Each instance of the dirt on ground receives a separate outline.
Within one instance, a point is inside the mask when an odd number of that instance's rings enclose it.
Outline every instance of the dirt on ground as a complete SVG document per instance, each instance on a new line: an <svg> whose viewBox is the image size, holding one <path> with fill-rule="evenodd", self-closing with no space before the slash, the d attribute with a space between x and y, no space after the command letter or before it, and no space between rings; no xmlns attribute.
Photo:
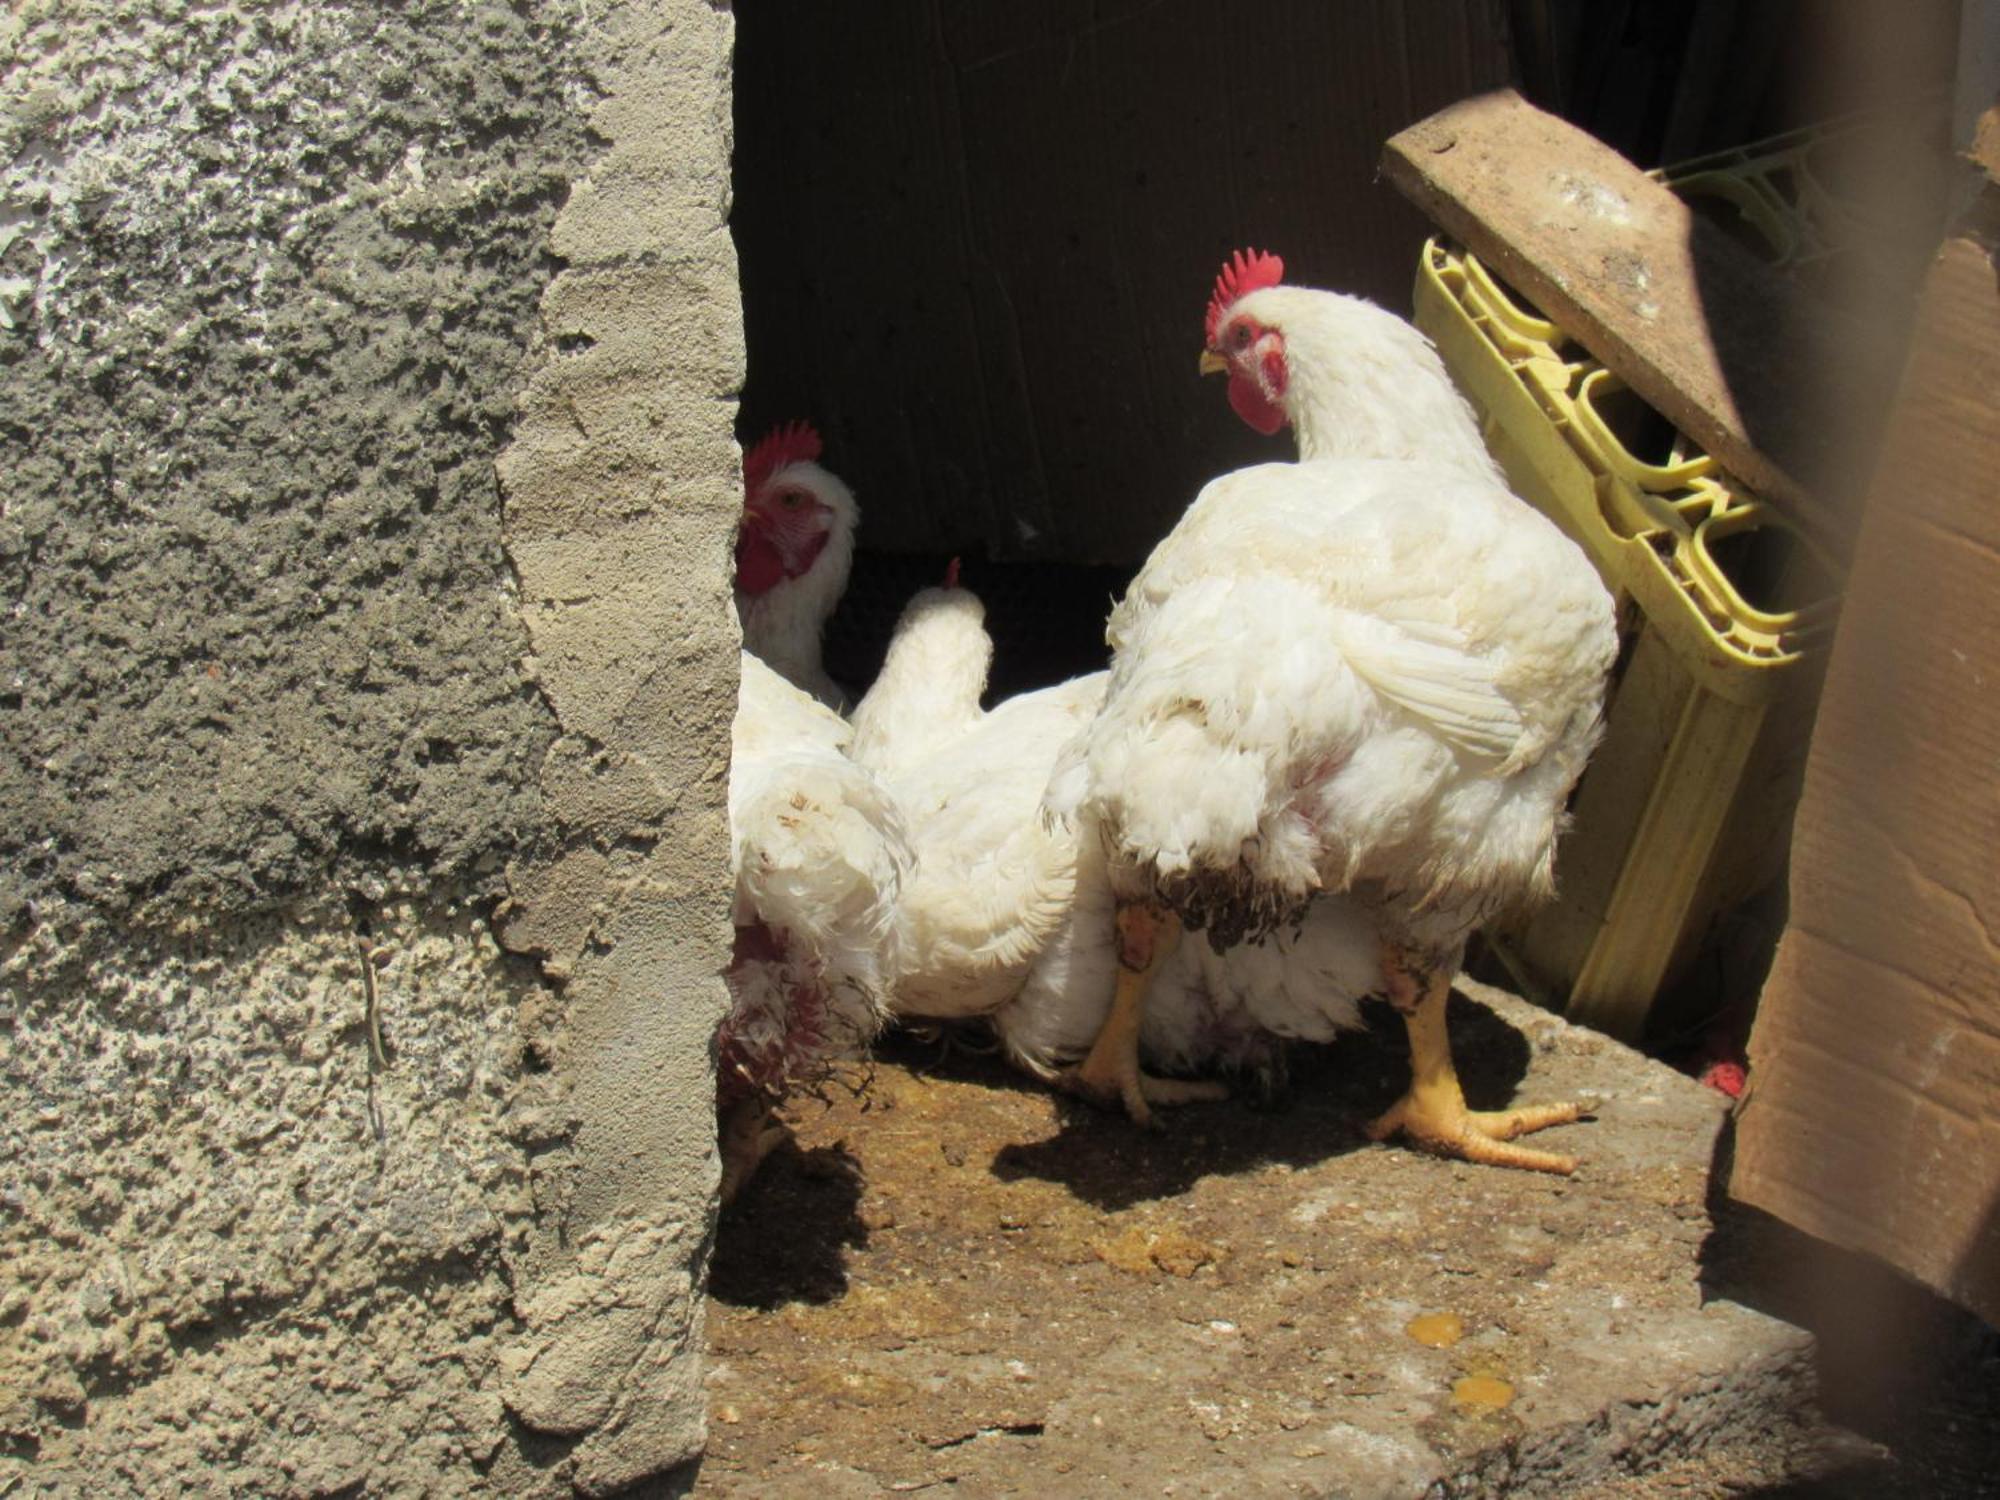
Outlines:
<svg viewBox="0 0 2000 1500"><path fill-rule="evenodd" d="M1397 1494L1602 1493L1628 1495L1727 1493L1788 1482L1874 1451L1829 1448L1808 1407L1807 1342L1791 1328L1718 1298L1704 1284L1711 1162L1724 1102L1660 1065L1484 988L1454 999L1453 1036L1475 1107L1590 1089L1605 1101L1597 1119L1548 1133L1547 1145L1586 1157L1575 1179L1470 1166L1367 1141L1362 1126L1402 1090L1408 1062L1394 1018L1332 1047L1302 1049L1283 1098L1187 1107L1152 1133L1054 1093L954 1038L895 1036L868 1071L787 1107L796 1139L773 1156L721 1223L710 1285L710 1438L696 1496L865 1495L955 1486L961 1494Z"/></svg>

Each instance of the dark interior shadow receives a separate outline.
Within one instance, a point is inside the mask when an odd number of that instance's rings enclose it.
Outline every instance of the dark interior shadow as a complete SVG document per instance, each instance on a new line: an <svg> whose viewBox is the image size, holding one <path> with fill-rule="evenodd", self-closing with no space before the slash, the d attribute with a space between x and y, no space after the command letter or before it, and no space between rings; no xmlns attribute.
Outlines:
<svg viewBox="0 0 2000 1500"><path fill-rule="evenodd" d="M1018 694L1102 669L1109 661L1104 636L1106 615L1131 579L1132 569L1048 562L1011 564L974 555L960 557L962 585L976 593L986 607L985 623L996 645L985 701L990 705ZM897 619L916 591L941 584L951 556L933 553L895 554L864 549L855 555L848 588L825 630L824 659L828 672L840 683L864 686L875 679Z"/></svg>
<svg viewBox="0 0 2000 1500"><path fill-rule="evenodd" d="M719 1219L709 1278L709 1294L727 1305L769 1310L792 1302L823 1303L837 1299L847 1291L846 1250L864 1245L869 1234L858 1213L863 1184L859 1161L841 1145L802 1150L789 1142L776 1148Z"/></svg>
<svg viewBox="0 0 2000 1500"><path fill-rule="evenodd" d="M1285 1087L1268 1106L1255 1103L1254 1090L1219 1104L1186 1106L1166 1113L1164 1130L1147 1131L1121 1116L1078 1101L1063 1101L1060 1132L1045 1141L1004 1147L993 1157L992 1172L1003 1181L1031 1178L1058 1183L1098 1209L1112 1211L1185 1192L1203 1177L1243 1172L1278 1163L1302 1168L1368 1145L1364 1127L1402 1094L1409 1077L1407 1036L1401 1019L1384 1004L1364 1007L1366 1029L1326 1045L1296 1045L1289 1054ZM1511 1099L1527 1070L1531 1048L1524 1035L1493 1012L1455 993L1450 1002L1449 1027L1467 1098L1474 1108L1499 1108Z"/></svg>
<svg viewBox="0 0 2000 1500"><path fill-rule="evenodd" d="M1908 339L1918 289L1944 226L1951 188L1948 96L1955 71L1958 37L1957 7L1940 3L1892 7L1826 7L1806 18L1794 43L1795 59L1779 81L1799 118L1817 122L1858 110L1876 117L1869 130L1831 134L1804 155L1800 218L1813 224L1826 248L1774 271L1766 247L1752 249L1702 213L1694 217L1690 242L1697 294L1727 390L1752 445L1774 461L1809 492L1804 505L1779 505L1838 556L1851 546ZM1817 194L1835 205L1826 212L1809 207Z"/></svg>

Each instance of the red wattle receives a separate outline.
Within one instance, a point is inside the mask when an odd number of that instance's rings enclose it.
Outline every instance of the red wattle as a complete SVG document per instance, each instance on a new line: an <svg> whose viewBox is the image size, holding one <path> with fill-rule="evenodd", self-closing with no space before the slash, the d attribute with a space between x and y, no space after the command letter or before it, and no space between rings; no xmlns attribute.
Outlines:
<svg viewBox="0 0 2000 1500"><path fill-rule="evenodd" d="M1287 419L1282 408L1267 399L1257 385L1239 372L1232 371L1229 378L1228 394L1231 407L1250 427L1265 436L1273 435L1286 425Z"/></svg>
<svg viewBox="0 0 2000 1500"><path fill-rule="evenodd" d="M783 559L776 546L762 529L746 524L739 531L736 546L736 588L745 595L758 596L776 586L787 576Z"/></svg>

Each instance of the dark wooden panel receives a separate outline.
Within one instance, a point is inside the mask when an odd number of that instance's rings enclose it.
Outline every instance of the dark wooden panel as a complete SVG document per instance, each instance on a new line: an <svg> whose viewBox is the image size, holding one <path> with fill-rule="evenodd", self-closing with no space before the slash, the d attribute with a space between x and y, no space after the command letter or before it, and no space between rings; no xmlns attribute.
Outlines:
<svg viewBox="0 0 2000 1500"><path fill-rule="evenodd" d="M1381 141L1440 106L1503 80L1508 69L1500 0L1213 5L1191 0L952 0L888 0L858 6L739 0L735 233L742 261L751 362L745 432L786 416L812 416L828 437L827 459L860 493L867 549L1131 563L1140 559L1209 476L1290 449L1252 436L1195 372L1207 286L1228 251L1246 242L1281 250L1297 279L1364 293L1403 310L1425 224L1374 178Z"/></svg>

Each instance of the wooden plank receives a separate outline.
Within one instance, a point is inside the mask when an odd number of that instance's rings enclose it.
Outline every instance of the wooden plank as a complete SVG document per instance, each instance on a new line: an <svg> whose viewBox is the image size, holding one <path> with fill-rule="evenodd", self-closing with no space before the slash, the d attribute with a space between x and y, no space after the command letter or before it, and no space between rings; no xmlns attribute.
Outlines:
<svg viewBox="0 0 2000 1500"><path fill-rule="evenodd" d="M1381 159L1384 175L1430 217L1494 268L1676 425L1841 559L1850 553L1851 497L1868 447L1869 414L1881 408L1882 361L1858 359L1851 327L1595 138L1502 90L1456 104L1389 139Z"/></svg>

